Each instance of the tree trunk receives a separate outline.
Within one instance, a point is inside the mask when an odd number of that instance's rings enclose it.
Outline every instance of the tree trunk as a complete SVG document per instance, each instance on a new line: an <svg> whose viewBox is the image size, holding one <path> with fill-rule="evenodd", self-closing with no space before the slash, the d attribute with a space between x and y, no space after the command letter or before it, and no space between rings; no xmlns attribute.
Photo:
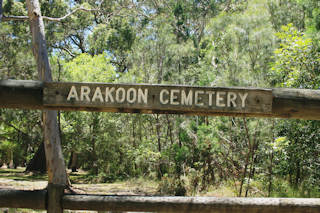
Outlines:
<svg viewBox="0 0 320 213"><path fill-rule="evenodd" d="M135 139L136 135L135 131L136 127L136 121L135 117L133 118L132 119L132 139L133 139L132 143L134 148L136 148L136 140Z"/></svg>
<svg viewBox="0 0 320 213"><path fill-rule="evenodd" d="M272 171L273 166L273 162L274 154L273 147L270 148L272 149L271 152L270 157L269 174L268 196L269 197L271 196L272 188L272 181L273 169ZM273 119L272 124L272 138L271 140L273 145L275 141L275 132L274 134L275 123Z"/></svg>
<svg viewBox="0 0 320 213"><path fill-rule="evenodd" d="M63 212L60 200L62 199L63 191L67 184L67 177L64 159L62 154L61 143L57 120L57 111L43 110L44 143L48 176L48 213L54 212L56 213ZM29 21L32 38L32 49L36 60L39 79L42 81L48 82L52 81L51 69L49 62L45 37L44 26L43 20L41 14L40 5L38 0L27 0L27 4Z"/></svg>
<svg viewBox="0 0 320 213"><path fill-rule="evenodd" d="M76 152L72 151L70 157L69 161L68 168L72 170L72 172L77 172L77 161L78 157Z"/></svg>
<svg viewBox="0 0 320 213"><path fill-rule="evenodd" d="M160 127L161 129L160 125L159 116L157 113L156 118L156 128L157 138L158 150L161 154L161 142Z"/></svg>
<svg viewBox="0 0 320 213"><path fill-rule="evenodd" d="M158 150L161 155L162 148L161 143L161 126L159 118L159 116L157 113L156 118L156 130L157 136ZM158 172L157 176L159 180L163 177L164 173L164 164L162 162L162 157L160 157L158 167Z"/></svg>
<svg viewBox="0 0 320 213"><path fill-rule="evenodd" d="M3 0L0 0L0 22L1 22L3 14L1 13L3 13L2 10L2 6Z"/></svg>
<svg viewBox="0 0 320 213"><path fill-rule="evenodd" d="M255 170L254 166L255 160L252 160L250 165L249 174L247 182L246 191L245 193L245 197L248 197L248 194L250 186L250 182L254 175L254 170ZM252 154L253 156L254 154L254 150Z"/></svg>
<svg viewBox="0 0 320 213"><path fill-rule="evenodd" d="M295 183L295 187L297 190L300 183L301 176L301 172L300 161L297 161L296 164L296 172Z"/></svg>
<svg viewBox="0 0 320 213"><path fill-rule="evenodd" d="M15 168L15 165L13 159L13 154L11 151L10 155L10 159L9 163L8 168L13 169Z"/></svg>
<svg viewBox="0 0 320 213"><path fill-rule="evenodd" d="M167 122L168 128L168 132L170 139L171 147L173 144L173 138L172 131L171 122L168 115L166 115Z"/></svg>
<svg viewBox="0 0 320 213"><path fill-rule="evenodd" d="M141 114L138 114L139 124L139 134L140 144L142 141L142 125L143 125L141 121Z"/></svg>
<svg viewBox="0 0 320 213"><path fill-rule="evenodd" d="M267 179L269 179L268 183L269 181L268 185L269 183L268 188L268 197L272 196L271 195L272 189L272 178L273 172L272 174L273 160L274 156L273 149L270 155L270 159L269 174L269 178Z"/></svg>
<svg viewBox="0 0 320 213"><path fill-rule="evenodd" d="M93 120L91 124L91 136L92 152L91 150L92 165L91 172L96 175L98 175L99 170L98 165L98 157L96 149L96 138L98 134L99 122L99 114L95 112L92 113Z"/></svg>
<svg viewBox="0 0 320 213"><path fill-rule="evenodd" d="M42 142L38 148L38 149L34 156L27 165L26 170L26 171L33 172L37 172L44 173L47 171L46 162L46 158L45 154L44 143Z"/></svg>
<svg viewBox="0 0 320 213"><path fill-rule="evenodd" d="M243 118L244 124L245 129L248 142L248 153L246 154L245 165L243 172L242 178L241 180L239 194L238 196L241 197L242 193L242 191L245 179L247 175L247 170L249 163L249 158L252 152L252 149L250 137L246 121L246 118Z"/></svg>
<svg viewBox="0 0 320 213"><path fill-rule="evenodd" d="M257 160L256 151L258 148L258 139L257 141L256 136L257 132L255 132L254 138L251 150L251 163L249 173L248 182L247 180L247 185L245 195L246 198L248 196L249 186L250 188L250 183L251 179L253 179L255 171L255 164Z"/></svg>
<svg viewBox="0 0 320 213"><path fill-rule="evenodd" d="M45 149L47 161L48 173L48 177L49 183L67 185L67 178L64 161L61 148L61 141L59 135L58 125L57 120L57 111L44 110L43 113L44 135ZM49 62L47 50L44 30L44 26L41 14L39 2L38 0L27 0L28 14L30 23L30 27L32 35L33 53L36 59L38 69L38 73L39 79L43 81L48 82L52 81L51 70Z"/></svg>

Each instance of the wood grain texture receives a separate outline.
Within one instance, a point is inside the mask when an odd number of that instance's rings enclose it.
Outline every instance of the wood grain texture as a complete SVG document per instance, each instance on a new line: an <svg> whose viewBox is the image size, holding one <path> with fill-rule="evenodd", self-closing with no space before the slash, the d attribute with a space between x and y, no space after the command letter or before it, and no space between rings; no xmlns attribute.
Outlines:
<svg viewBox="0 0 320 213"><path fill-rule="evenodd" d="M114 196L92 195L64 195L62 203L64 209L77 210L115 211L154 212L178 213L183 212L192 213L190 212L199 213L279 213L299 213L303 212L308 213L315 213L320 211L320 199L308 199L286 198L228 198L206 197L157 197L135 196Z"/></svg>
<svg viewBox="0 0 320 213"><path fill-rule="evenodd" d="M207 197L175 197L143 196L121 196L99 195L73 195L65 194L61 201L57 200L56 202L61 202L64 209L75 210L115 211L153 212L161 212L176 213L180 212L215 213L267 213L271 212L276 213L318 213L320 209L320 198L229 198ZM0 189L0 207L39 209L46 209L46 190L26 191L22 190Z"/></svg>
<svg viewBox="0 0 320 213"><path fill-rule="evenodd" d="M149 109L143 108L144 109L128 108L112 108L92 106L64 106L60 105L50 106L43 104L43 91L45 87L43 82L37 81L2 80L1 80L0 81L0 108L8 108L42 110L46 109L70 111L85 111L108 112L124 113L169 114L201 115L206 116L222 116L245 117L265 117L286 118L299 119L320 120L320 90L293 89L283 88L277 88L271 89L272 93L272 109L270 113L254 113L228 112L224 111L220 112L208 111L209 110L196 111L191 108L185 109L177 109L165 110L162 108Z"/></svg>
<svg viewBox="0 0 320 213"><path fill-rule="evenodd" d="M14 80L0 80L0 108L11 108L34 109L42 109L43 107L42 98L43 100L43 83L39 81L34 81Z"/></svg>
<svg viewBox="0 0 320 213"><path fill-rule="evenodd" d="M47 196L47 210L53 212L58 212L63 211L62 208L62 198L64 193L65 185L60 185L49 183L48 182L47 191L48 191Z"/></svg>
<svg viewBox="0 0 320 213"><path fill-rule="evenodd" d="M280 88L276 88L272 90L273 96L273 108L272 113L275 117L292 118L301 119L316 120L320 120L320 90L296 89Z"/></svg>
<svg viewBox="0 0 320 213"><path fill-rule="evenodd" d="M0 207L21 208L42 209L46 209L46 197L47 191L45 190L40 190L30 191L20 190L4 189L0 189Z"/></svg>
<svg viewBox="0 0 320 213"><path fill-rule="evenodd" d="M201 87L179 86L165 85L109 84L81 83L45 83L44 92L44 98L43 102L45 106L52 107L59 106L75 108L94 108L103 111L112 111L116 112L130 110L136 110L144 113L148 113L156 111L164 111L192 113L240 113L271 114L272 108L272 90L268 89L248 88L234 88L212 87ZM90 89L89 97L90 101L85 97L81 100L81 87L86 87ZM138 100L138 91L143 92L147 91L147 103ZM72 98L68 101L68 95L73 85L75 89L79 100ZM101 98L93 98L97 87L101 93ZM243 107L242 100L244 94L248 94L245 100L245 107ZM235 101L230 101L233 97ZM108 94L107 90L112 92ZM220 98L220 101L216 99Z"/></svg>

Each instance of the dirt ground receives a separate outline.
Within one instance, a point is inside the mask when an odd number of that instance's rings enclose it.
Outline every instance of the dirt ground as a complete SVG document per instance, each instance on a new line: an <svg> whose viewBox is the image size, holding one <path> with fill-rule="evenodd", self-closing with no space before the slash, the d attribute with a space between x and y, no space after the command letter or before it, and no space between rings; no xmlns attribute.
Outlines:
<svg viewBox="0 0 320 213"><path fill-rule="evenodd" d="M156 195L157 191L157 186L156 182L137 179L133 179L125 181L121 181L112 183L102 183L96 184L82 183L86 181L84 181L85 173L81 171L74 173L69 173L70 179L72 183L69 193L86 194L95 194L118 195ZM24 173L25 169L20 167L21 168L13 169L0 168L0 189L6 189L29 190L35 190L44 189L47 185L46 176L29 173Z"/></svg>
<svg viewBox="0 0 320 213"><path fill-rule="evenodd" d="M121 181L112 183L104 183L96 184L82 183L85 181L86 173L81 171L74 173L68 171L70 179L72 183L71 190L66 190L67 193L88 194L120 195L156 195L157 191L157 185L155 182L138 179L134 179L125 181ZM26 173L25 168L19 167L21 168L14 169L0 168L0 189L32 190L40 190L46 188L47 184L47 176L38 174ZM0 208L0 213L44 213L47 211L25 209ZM64 213L96 213L96 211L75 211L65 210Z"/></svg>

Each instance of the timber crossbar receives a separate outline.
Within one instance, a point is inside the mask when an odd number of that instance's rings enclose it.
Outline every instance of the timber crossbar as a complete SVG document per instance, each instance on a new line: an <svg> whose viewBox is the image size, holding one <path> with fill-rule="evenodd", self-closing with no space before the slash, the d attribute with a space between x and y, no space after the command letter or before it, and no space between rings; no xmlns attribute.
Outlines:
<svg viewBox="0 0 320 213"><path fill-rule="evenodd" d="M123 211L146 212L157 212L176 213L180 212L197 213L270 213L319 213L320 209L320 198L314 198L232 198L204 197L172 197L150 196L123 196L101 195L88 195L76 194L78 195L65 194L61 201L63 209L68 210L82 210L105 211ZM0 189L0 207L46 209L46 190L29 191L15 190L10 190Z"/></svg>
<svg viewBox="0 0 320 213"><path fill-rule="evenodd" d="M37 81L8 80L0 80L0 108L36 109L41 110L47 109L55 110L78 111L116 112L129 113L182 114L191 115L220 116L247 117L267 117L290 118L314 120L320 120L320 90L277 88L272 89L250 88L226 87L198 87L166 85L126 84L80 83L45 82Z"/></svg>

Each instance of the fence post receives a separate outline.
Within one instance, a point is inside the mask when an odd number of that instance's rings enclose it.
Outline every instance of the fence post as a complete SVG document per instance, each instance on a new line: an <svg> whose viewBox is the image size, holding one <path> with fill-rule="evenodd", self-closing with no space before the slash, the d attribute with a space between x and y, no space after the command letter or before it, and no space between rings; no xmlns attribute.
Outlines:
<svg viewBox="0 0 320 213"><path fill-rule="evenodd" d="M61 185L57 184L48 183L47 190L47 212L50 213L50 212L54 213L58 213L63 212L62 205L62 198L64 193L65 185Z"/></svg>

